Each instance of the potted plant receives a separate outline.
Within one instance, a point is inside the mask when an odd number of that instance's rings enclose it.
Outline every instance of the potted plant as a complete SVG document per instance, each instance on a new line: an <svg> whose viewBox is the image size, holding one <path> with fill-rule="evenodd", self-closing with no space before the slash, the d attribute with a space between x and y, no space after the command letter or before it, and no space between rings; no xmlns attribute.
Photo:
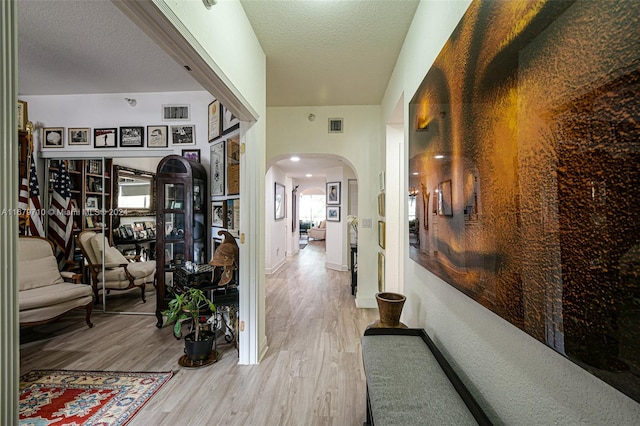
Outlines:
<svg viewBox="0 0 640 426"><path fill-rule="evenodd" d="M215 333L207 329L209 325L200 322L201 310L208 308L211 312L215 312L216 308L212 301L207 298L205 293L200 289L191 287L185 292L175 294L174 298L168 303L168 309L162 313L167 316L167 322L175 321L173 332L178 339L181 335L181 329L183 320L191 320L192 328L192 332L185 336L185 352L188 358L193 362L200 363L208 359L211 354L215 336Z"/></svg>

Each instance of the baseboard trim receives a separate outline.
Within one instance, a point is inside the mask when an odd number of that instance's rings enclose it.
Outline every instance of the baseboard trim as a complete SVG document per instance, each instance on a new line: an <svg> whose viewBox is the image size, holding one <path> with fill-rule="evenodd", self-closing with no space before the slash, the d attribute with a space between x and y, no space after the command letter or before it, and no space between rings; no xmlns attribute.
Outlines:
<svg viewBox="0 0 640 426"><path fill-rule="evenodd" d="M348 271L348 267L347 265L343 265L328 263L329 262L325 263L326 268L339 271Z"/></svg>

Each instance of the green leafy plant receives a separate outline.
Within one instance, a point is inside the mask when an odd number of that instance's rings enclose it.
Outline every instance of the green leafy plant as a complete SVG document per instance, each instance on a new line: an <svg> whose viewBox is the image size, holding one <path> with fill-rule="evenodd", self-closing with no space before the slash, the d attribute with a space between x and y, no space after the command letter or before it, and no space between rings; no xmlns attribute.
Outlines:
<svg viewBox="0 0 640 426"><path fill-rule="evenodd" d="M182 321L186 319L192 319L194 326L194 341L200 341L200 311L208 307L211 312L215 312L216 307L212 301L208 299L203 291L197 288L191 287L186 292L177 294L170 301L168 305L168 309L162 313L167 316L167 322L175 321L174 330L174 335L180 338Z"/></svg>

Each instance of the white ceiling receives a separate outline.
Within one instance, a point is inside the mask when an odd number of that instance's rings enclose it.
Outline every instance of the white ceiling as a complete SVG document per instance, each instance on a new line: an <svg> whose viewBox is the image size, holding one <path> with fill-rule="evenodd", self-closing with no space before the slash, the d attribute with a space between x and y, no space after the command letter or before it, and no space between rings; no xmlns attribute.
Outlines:
<svg viewBox="0 0 640 426"><path fill-rule="evenodd" d="M240 0L267 57L267 106L375 105L380 103L419 0ZM187 72L135 25L108 0L18 0L19 95L45 95L191 91L204 90ZM317 158L310 159L318 167L340 165L328 157L320 165ZM286 171L293 170L286 161L277 164ZM310 170L306 164L300 173Z"/></svg>

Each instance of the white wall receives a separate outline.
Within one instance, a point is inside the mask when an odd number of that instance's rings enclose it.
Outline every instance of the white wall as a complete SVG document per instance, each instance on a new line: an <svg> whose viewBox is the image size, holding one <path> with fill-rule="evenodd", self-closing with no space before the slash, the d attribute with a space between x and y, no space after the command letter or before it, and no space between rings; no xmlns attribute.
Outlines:
<svg viewBox="0 0 640 426"><path fill-rule="evenodd" d="M640 405L478 304L403 255L399 261L404 270L404 292L407 297L402 321L411 327L425 328L471 389L494 421L499 424L526 425L618 424L623 425L640 424ZM446 40L464 13L469 1L425 1L420 3L383 101L383 115L385 122L389 119L398 99L403 95L408 103ZM397 198L407 194L407 176L401 176L403 184L395 188L387 187L387 197ZM403 221L400 234L396 236L399 244L407 244L408 223ZM405 165L407 160L407 141L405 136ZM404 122L408 123L406 105Z"/></svg>
<svg viewBox="0 0 640 426"><path fill-rule="evenodd" d="M222 79L235 89L234 93L241 96L259 116L255 123L241 123L240 142L245 144L246 153L241 156L241 233L245 235L245 241L240 243L240 278L243 291L240 292L240 322L246 327L239 333L240 363L256 363L265 354L268 347L265 331L265 278L264 274L265 242L264 238L265 196L264 192L266 167L265 157L266 135L266 58L241 5L238 0L220 1L209 10L205 9L200 1L156 0L153 3L164 3L176 17L165 14L175 26L194 36L199 44L195 49L204 51L223 75Z"/></svg>
<svg viewBox="0 0 640 426"><path fill-rule="evenodd" d="M381 119L379 106L330 106L326 107L268 107L267 138L268 142L266 157L268 161L293 154L332 154L340 156L346 160L346 164L354 170L359 184L358 190L359 200L358 205L359 221L358 289L355 301L359 307L376 307L375 296L377 289L377 225L367 228L362 225L364 219L369 219L373 224L377 223L377 196L379 192L378 174L380 167ZM344 132L328 134L328 117L344 117ZM346 215L341 213L341 224L346 230ZM310 113L316 114L316 120L311 122L307 119ZM347 189L346 177L342 187L343 195ZM341 265L344 260L341 255L337 263ZM340 208L346 210L347 205L343 203Z"/></svg>
<svg viewBox="0 0 640 426"><path fill-rule="evenodd" d="M273 273L284 264L286 254L287 236L290 229L288 225L291 216L289 211L285 219L275 220L274 202L275 186L276 182L286 186L287 178L283 170L273 165L267 172L265 178L265 210L266 214L265 218L266 226L265 239L267 242L265 249L265 272L269 274ZM285 187L285 195L288 209L290 204L290 190Z"/></svg>

